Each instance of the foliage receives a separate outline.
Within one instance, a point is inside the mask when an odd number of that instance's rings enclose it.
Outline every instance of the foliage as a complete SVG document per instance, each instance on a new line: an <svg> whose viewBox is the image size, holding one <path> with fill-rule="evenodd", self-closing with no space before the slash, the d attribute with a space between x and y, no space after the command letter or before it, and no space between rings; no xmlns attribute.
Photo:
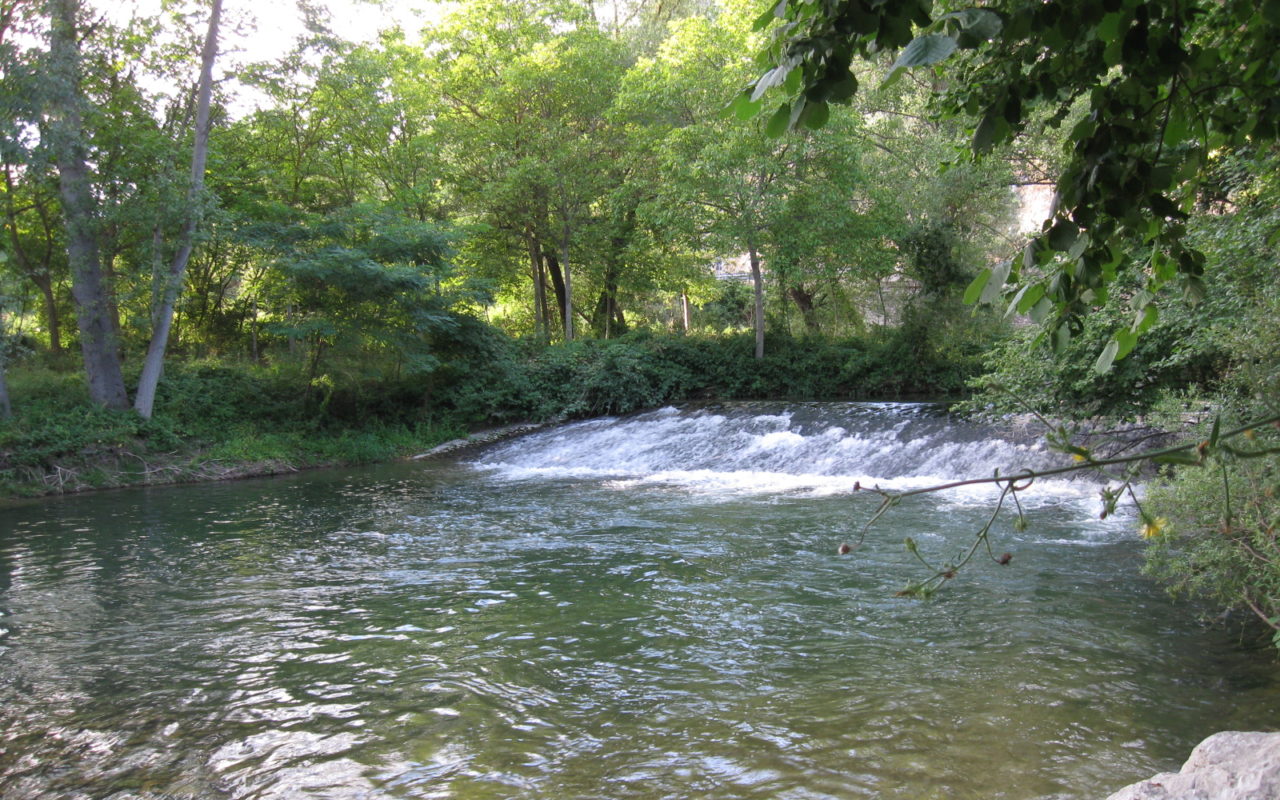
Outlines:
<svg viewBox="0 0 1280 800"><path fill-rule="evenodd" d="M1145 572L1167 583L1173 593L1208 601L1218 611L1238 609L1254 615L1275 630L1275 646L1280 649L1280 501L1280 457L1274 455L1264 458L1242 460L1226 454L1205 468L1180 470L1153 487L1144 506L1150 518L1162 523L1150 529L1150 545L1146 552ZM1253 448L1276 447L1280 439L1264 430L1257 433L1251 441Z"/></svg>
<svg viewBox="0 0 1280 800"><path fill-rule="evenodd" d="M932 2L811 4L805 0L783 0L758 17L758 28L778 23L763 57L769 69L739 94L732 107L744 116L761 111L765 94L779 86L787 98L771 116L771 129L821 126L829 116L828 103L848 103L859 86L849 67L855 59L875 61L886 51L900 53L888 73L889 81L900 79L905 70L957 59L956 73L941 92L940 107L975 120L970 148L985 155L1024 133L1035 109L1046 109L1048 126L1065 130L1067 157L1058 180L1055 212L1021 258L985 272L980 280L993 286L987 297L1003 293L1009 307L1046 323L1059 350L1080 330L1082 316L1107 298L1120 273L1133 273L1141 289L1128 298L1133 321L1118 328L1097 360L1100 371L1127 354L1154 323L1156 295L1165 284L1178 281L1193 300L1203 294L1205 256L1186 242L1186 220L1200 189L1210 182L1212 158L1218 151L1274 141L1278 131L1274 105L1280 78L1270 66L1280 39L1280 20L1272 3L1135 0L1002 0L977 9Z"/></svg>
<svg viewBox="0 0 1280 800"><path fill-rule="evenodd" d="M337 358L319 378L308 373L305 363L271 368L225 362L174 362L159 384L159 412L149 421L128 412L101 409L90 403L81 376L24 363L11 372L15 394L23 398L12 421L0 425L0 479L13 490L31 491L62 470L79 474L92 464L106 483L153 480L156 474L179 480L200 465L225 462L270 463L273 469L378 460L424 449L461 430L500 422L572 418L626 413L684 401L742 399L833 400L916 397L939 399L962 389L978 362L955 360L950 353L918 352L916 369L904 376L901 367L908 342L900 337L829 340L772 335L768 357L756 360L752 335L715 337L632 334L613 340L582 340L546 347L518 343L475 321L461 325L455 341L440 343L441 367L429 373L389 374L348 368Z"/></svg>
<svg viewBox="0 0 1280 800"><path fill-rule="evenodd" d="M1204 204L1188 222L1188 238L1205 256L1206 295L1196 306L1173 305L1160 314L1126 359L1105 372L1095 370L1093 354L1101 350L1114 330L1132 318L1132 298L1145 290L1135 276L1118 276L1107 299L1082 325L1070 344L1056 354L1028 328L1021 329L991 354L991 369L978 385L999 387L999 391L985 393L979 400L1000 411L1017 411L1029 406L1040 412L1090 416L1130 417L1158 410L1169 398L1253 407L1260 413L1267 409L1258 399L1274 397L1280 357L1275 348L1275 307L1280 278L1275 268L1276 250L1271 239L1280 227L1280 218L1273 202L1278 156L1270 152L1264 155L1242 153L1221 157L1215 170L1216 200ZM1017 409L1009 400L1019 397Z"/></svg>

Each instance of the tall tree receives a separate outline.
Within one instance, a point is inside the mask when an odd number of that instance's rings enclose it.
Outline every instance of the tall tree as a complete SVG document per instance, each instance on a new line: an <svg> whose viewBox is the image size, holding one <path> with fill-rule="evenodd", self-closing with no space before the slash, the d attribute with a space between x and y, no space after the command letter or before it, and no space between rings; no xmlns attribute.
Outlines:
<svg viewBox="0 0 1280 800"><path fill-rule="evenodd" d="M765 338L763 255L771 222L782 209L794 174L795 143L767 139L757 129L713 117L727 91L748 72L747 38L741 29L692 17L677 24L655 59L642 62L628 74L627 103L636 113L649 116L657 132L657 153L664 173L653 208L660 223L680 229L689 241L709 240L720 255L746 254L754 288L755 357L763 359Z"/></svg>
<svg viewBox="0 0 1280 800"><path fill-rule="evenodd" d="M174 315L174 309L192 251L204 201L204 182L210 130L210 111L213 83L213 70L218 50L218 39L222 5L221 0L212 0L208 27L202 51L200 76L196 92L196 109L194 123L190 180L183 222L176 245L176 251L163 279L157 307L153 311L153 332L141 373L134 408L143 418L151 418L156 391L163 368L164 359Z"/></svg>
<svg viewBox="0 0 1280 800"><path fill-rule="evenodd" d="M67 231L67 248L72 277L72 289L76 304L81 347L90 395L95 402L109 408L126 409L129 402L122 371L117 334L112 319L111 300L99 250L99 221L97 203L93 194L84 121L85 99L81 83L79 0L50 0L49 99L50 110L44 132L58 169L64 219Z"/></svg>
<svg viewBox="0 0 1280 800"><path fill-rule="evenodd" d="M564 338L573 338L576 318L573 283L582 239L608 183L603 163L611 141L606 115L622 73L626 55L620 45L594 29L581 7L561 4L538 5L534 10L511 0L490 0L469 5L430 35L443 105L436 126L446 149L447 176L465 217L485 224L491 232L520 242L506 251L523 253L534 290L534 309L539 331L549 330L546 309L553 293Z"/></svg>

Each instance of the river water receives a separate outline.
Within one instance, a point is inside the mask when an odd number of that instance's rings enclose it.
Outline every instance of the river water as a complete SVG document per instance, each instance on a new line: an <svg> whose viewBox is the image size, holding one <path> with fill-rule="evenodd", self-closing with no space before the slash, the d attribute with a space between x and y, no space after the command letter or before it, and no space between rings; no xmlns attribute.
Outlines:
<svg viewBox="0 0 1280 800"><path fill-rule="evenodd" d="M1007 515L994 527L994 551L1014 554L1007 567L982 556L929 602L897 598L894 592L926 574L902 546L909 535L929 557L950 558L964 548L992 510L993 493L981 488L911 499L889 513L853 554L839 556L880 500L854 484L897 489L1052 462L1038 445L956 423L928 406L827 404L664 411L563 426L446 461L419 462L214 485L111 492L0 508L0 797L21 798L652 798L1099 798L1154 771L1176 768L1197 741L1217 730L1274 728L1280 716L1280 673L1271 655L1205 626L1137 574L1141 555L1132 515L1098 521L1097 484L1044 481L1025 497L1030 527L1017 533Z"/></svg>

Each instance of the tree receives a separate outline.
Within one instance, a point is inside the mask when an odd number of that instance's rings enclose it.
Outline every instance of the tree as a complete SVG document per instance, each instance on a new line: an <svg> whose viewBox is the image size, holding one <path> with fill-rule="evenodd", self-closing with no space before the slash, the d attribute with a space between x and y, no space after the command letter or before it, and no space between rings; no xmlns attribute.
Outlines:
<svg viewBox="0 0 1280 800"><path fill-rule="evenodd" d="M705 241L719 255L747 254L754 291L755 357L764 358L764 288L762 254L770 221L782 210L794 172L792 158L795 142L777 142L763 138L758 130L710 117L729 88L742 79L747 66L744 32L703 19L691 18L678 23L655 59L642 62L627 75L626 100L634 115L647 117L657 130L656 150L662 176L650 213L656 223L680 231L691 244Z"/></svg>
<svg viewBox="0 0 1280 800"><path fill-rule="evenodd" d="M323 353L341 345L360 356L382 351L409 372L428 373L440 365L432 341L457 329L462 307L486 300L482 287L470 281L453 281L448 234L432 224L410 220L378 207L357 205L320 216L302 216L294 225L280 227L275 244L275 268L269 292L277 295L274 307L289 310L277 316L274 331L307 343L309 350L308 378L316 378Z"/></svg>
<svg viewBox="0 0 1280 800"><path fill-rule="evenodd" d="M105 407L128 408L129 400L123 378L120 315L114 283L118 258L131 249L138 256L149 243L154 263L161 259L169 164L183 129L182 124L162 125L136 74L122 65L147 47L153 31L145 23L139 31L123 32L100 22L97 37L85 37L86 26L79 0L53 0L45 6L49 17L47 70L51 78L36 96L44 103L33 116L41 122L40 143L57 169L62 216L86 374L92 399ZM189 188L173 245L174 254L150 310L154 333L139 388L136 409L144 418L151 412L177 296L194 242L203 190L214 62L221 1L213 0L194 112L196 118ZM120 47L119 51L81 51L86 42ZM38 159L27 154L26 177L38 176ZM160 54L156 65L167 70L171 65ZM178 103L172 118L182 119L182 103ZM51 331L57 329L50 314Z"/></svg>
<svg viewBox="0 0 1280 800"><path fill-rule="evenodd" d="M134 407L142 418L151 418L158 383L161 375L177 298L183 283L188 263L193 249L203 203L205 166L207 161L214 62L218 51L218 39L222 0L212 0L207 32L201 56L201 68L196 97L190 180L182 224L171 263L161 282L158 305L153 311L153 332L139 380Z"/></svg>
<svg viewBox="0 0 1280 800"><path fill-rule="evenodd" d="M0 165L3 175L3 215L7 236L3 246L10 256L8 264L37 288L41 294L45 329L48 335L50 350L56 354L62 352L61 311L58 294L67 274L65 233L57 206L57 181L35 164L23 164L5 157Z"/></svg>
<svg viewBox="0 0 1280 800"><path fill-rule="evenodd" d="M1185 221L1217 150L1276 140L1280 132L1275 106L1280 77L1270 66L1280 42L1280 13L1275 3L1137 0L1002 0L977 8L928 0L888 3L855 0L829 5L783 0L758 17L758 28L775 27L765 54L771 68L737 96L732 106L744 115L762 111L766 93L781 91L787 98L770 114L770 131L779 134L788 127L819 127L827 121L829 103L848 103L859 87L849 67L856 60L880 61L893 81L912 67L932 67L954 57L955 69L937 83L941 109L975 119L970 146L975 154L987 153L1025 132L1037 109L1045 109L1045 125L1065 132L1067 155L1059 178L1053 215L1021 257L983 274L973 292L991 298L1003 295L1011 308L1044 322L1059 348L1080 328L1080 318L1105 299L1119 273L1132 269L1142 274L1141 289L1131 297L1132 324L1118 330L1097 360L1101 370L1126 354L1158 317L1155 301L1160 288L1177 281L1191 300L1202 294L1204 257L1185 242ZM892 65L883 59L884 52L899 52Z"/></svg>
<svg viewBox="0 0 1280 800"><path fill-rule="evenodd" d="M534 290L535 328L543 338L549 333L550 293L554 294L564 338L574 338L575 314L572 266L582 251L578 246L608 185L605 162L613 137L606 118L626 61L620 45L594 28L581 7L565 3L528 5L510 0L492 0L470 4L428 36L434 54L433 79L440 88L441 106L435 124L446 162L446 173L463 219L484 224L490 234L520 243L502 250L523 255Z"/></svg>
<svg viewBox="0 0 1280 800"><path fill-rule="evenodd" d="M109 290L102 265L98 238L97 203L93 193L84 119L84 98L81 88L79 0L51 0L49 70L51 79L49 93L50 112L45 132L57 167L64 218L67 231L67 248L72 277L72 289L76 302L82 354L91 398L97 403L108 408L124 409L130 407L120 361L117 334L111 318Z"/></svg>

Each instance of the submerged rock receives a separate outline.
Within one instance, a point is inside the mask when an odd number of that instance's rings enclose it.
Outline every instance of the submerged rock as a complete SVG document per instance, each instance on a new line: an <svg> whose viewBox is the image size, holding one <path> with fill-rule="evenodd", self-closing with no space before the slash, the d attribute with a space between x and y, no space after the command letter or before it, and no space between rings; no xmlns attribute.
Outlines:
<svg viewBox="0 0 1280 800"><path fill-rule="evenodd" d="M1127 787L1111 795L1107 800L1280 800L1280 733L1236 732L1228 731L1210 736L1198 745L1178 773L1162 773Z"/></svg>

